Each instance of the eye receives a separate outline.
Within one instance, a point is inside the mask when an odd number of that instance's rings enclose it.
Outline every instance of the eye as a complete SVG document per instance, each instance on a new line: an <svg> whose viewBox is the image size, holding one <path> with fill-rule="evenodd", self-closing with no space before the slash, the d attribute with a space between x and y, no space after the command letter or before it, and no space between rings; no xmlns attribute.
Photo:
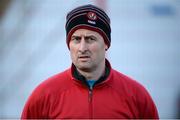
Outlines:
<svg viewBox="0 0 180 120"><path fill-rule="evenodd" d="M75 43L80 43L81 37L76 36L72 36L71 41Z"/></svg>
<svg viewBox="0 0 180 120"><path fill-rule="evenodd" d="M96 37L92 36L89 36L85 38L88 43L92 43L97 40Z"/></svg>

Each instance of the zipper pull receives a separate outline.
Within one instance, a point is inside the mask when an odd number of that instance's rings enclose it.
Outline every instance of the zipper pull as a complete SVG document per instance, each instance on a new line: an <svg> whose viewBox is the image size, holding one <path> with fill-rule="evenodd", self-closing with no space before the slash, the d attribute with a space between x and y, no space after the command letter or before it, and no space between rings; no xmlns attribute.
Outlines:
<svg viewBox="0 0 180 120"><path fill-rule="evenodd" d="M90 91L94 90L93 89L93 86L90 86Z"/></svg>
<svg viewBox="0 0 180 120"><path fill-rule="evenodd" d="M92 98L92 89L90 89L89 92L89 102L91 102Z"/></svg>

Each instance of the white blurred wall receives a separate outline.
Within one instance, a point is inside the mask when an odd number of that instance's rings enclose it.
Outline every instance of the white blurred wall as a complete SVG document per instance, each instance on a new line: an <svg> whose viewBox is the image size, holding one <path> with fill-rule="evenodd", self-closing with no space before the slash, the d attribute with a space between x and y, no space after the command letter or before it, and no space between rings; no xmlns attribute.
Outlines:
<svg viewBox="0 0 180 120"><path fill-rule="evenodd" d="M144 85L150 93L156 104L161 118L177 118L177 104L178 100L177 99L180 92L180 81L179 83L180 75L180 53L180 2L176 0L112 0L107 1L105 8L111 19L112 31L112 43L106 57L110 60L113 67L123 73L135 79ZM3 18L0 22L0 74L1 78L0 91L0 118L19 118L21 114L24 105L28 97L34 88L41 82L51 76L68 68L71 64L69 53L65 40L65 30L64 26L66 13L70 10L79 5L86 4L95 4L98 2L81 0L60 0L25 0L14 0ZM105 0L100 1L105 2Z"/></svg>

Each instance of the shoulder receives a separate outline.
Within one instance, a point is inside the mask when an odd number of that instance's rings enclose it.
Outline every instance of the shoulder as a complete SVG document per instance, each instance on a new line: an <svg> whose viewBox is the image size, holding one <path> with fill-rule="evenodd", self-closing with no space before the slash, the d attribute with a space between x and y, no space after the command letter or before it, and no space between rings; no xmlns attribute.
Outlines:
<svg viewBox="0 0 180 120"><path fill-rule="evenodd" d="M71 76L70 73L70 69L68 69L62 72L52 76L45 80L37 86L33 92L37 92L39 94L50 94L57 93L58 90L59 92L64 90L68 88L70 86L69 82L70 83Z"/></svg>
<svg viewBox="0 0 180 120"><path fill-rule="evenodd" d="M112 83L112 87L113 87L118 91L123 94L125 94L129 96L133 96L137 98L137 99L140 98L144 97L146 98L150 98L150 96L147 90L142 84L130 77L113 69L112 70L112 80L113 78Z"/></svg>
<svg viewBox="0 0 180 120"><path fill-rule="evenodd" d="M68 69L64 71L55 75L50 77L38 85L32 92L28 99L29 102L30 100L32 104L33 103L40 101L40 102L45 100L45 98L50 98L48 97L55 98L60 95L61 92L65 91L69 88L70 88L72 84L71 79L70 69Z"/></svg>
<svg viewBox="0 0 180 120"><path fill-rule="evenodd" d="M112 70L112 76L113 82L112 87L114 87L121 95L122 96L126 96L127 102L128 100L130 105L131 103L131 106L136 106L137 110L138 109L140 117L143 118L158 118L158 113L154 102L152 98L146 88L141 84L135 80L113 69Z"/></svg>
<svg viewBox="0 0 180 120"><path fill-rule="evenodd" d="M62 92L68 89L71 85L70 83L69 85L71 78L70 69L68 69L63 72L57 74L49 78L38 85L33 91L29 97L27 101L23 110L22 117L23 118L36 118L40 117L42 118L44 117L42 116L47 117L49 109L48 111L48 109L55 103L56 99L60 100L58 98Z"/></svg>
<svg viewBox="0 0 180 120"><path fill-rule="evenodd" d="M117 85L123 86L130 89L144 89L143 85L139 83L139 82L128 76L116 70L112 69L111 72L112 72L113 82Z"/></svg>

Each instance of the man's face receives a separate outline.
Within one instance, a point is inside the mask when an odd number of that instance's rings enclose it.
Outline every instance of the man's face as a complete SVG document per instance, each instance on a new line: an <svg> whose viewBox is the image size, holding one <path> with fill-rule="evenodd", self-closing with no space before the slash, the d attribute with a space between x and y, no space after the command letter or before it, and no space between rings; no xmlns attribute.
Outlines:
<svg viewBox="0 0 180 120"><path fill-rule="evenodd" d="M105 58L105 53L107 48L108 48L104 41L103 37L98 33L97 32L85 29L78 29L72 34L71 39L69 43L71 58L73 63L77 68L78 69L86 71L92 71L101 65L104 64Z"/></svg>

